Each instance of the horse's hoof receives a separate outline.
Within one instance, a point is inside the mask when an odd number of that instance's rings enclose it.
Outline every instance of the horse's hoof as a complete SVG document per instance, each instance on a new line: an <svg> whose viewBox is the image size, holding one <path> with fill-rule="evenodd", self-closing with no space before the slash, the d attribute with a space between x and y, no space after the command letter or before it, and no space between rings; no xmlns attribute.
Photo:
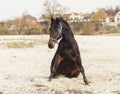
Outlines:
<svg viewBox="0 0 120 94"><path fill-rule="evenodd" d="M85 82L85 85L89 85L88 82Z"/></svg>
<svg viewBox="0 0 120 94"><path fill-rule="evenodd" d="M84 80L85 85L88 85L89 84L87 80L88 79Z"/></svg>
<svg viewBox="0 0 120 94"><path fill-rule="evenodd" d="M48 80L48 81L52 81L52 80L51 76Z"/></svg>
<svg viewBox="0 0 120 94"><path fill-rule="evenodd" d="M89 85L88 81L85 81L85 85Z"/></svg>

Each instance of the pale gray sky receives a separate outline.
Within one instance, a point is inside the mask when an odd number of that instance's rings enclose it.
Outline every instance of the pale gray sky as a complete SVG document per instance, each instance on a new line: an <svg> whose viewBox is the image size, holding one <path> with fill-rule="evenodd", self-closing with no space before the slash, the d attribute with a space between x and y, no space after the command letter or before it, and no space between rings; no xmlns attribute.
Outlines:
<svg viewBox="0 0 120 94"><path fill-rule="evenodd" d="M19 17L26 11L30 14L38 18L39 17L40 17L41 12L43 8L43 1L45 0L0 0L0 21L10 19L15 17ZM120 5L120 0L57 0L61 5L66 6L70 8L69 12L74 12L72 11L79 12L83 12L83 13L95 11L98 8L110 6Z"/></svg>

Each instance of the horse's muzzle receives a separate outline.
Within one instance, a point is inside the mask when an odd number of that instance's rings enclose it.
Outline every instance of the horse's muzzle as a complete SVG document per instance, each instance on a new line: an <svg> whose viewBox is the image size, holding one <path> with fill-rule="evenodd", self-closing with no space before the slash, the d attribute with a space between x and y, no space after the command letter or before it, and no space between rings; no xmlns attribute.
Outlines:
<svg viewBox="0 0 120 94"><path fill-rule="evenodd" d="M49 40L48 45L48 46L50 49L54 48L55 44L55 41L51 40Z"/></svg>

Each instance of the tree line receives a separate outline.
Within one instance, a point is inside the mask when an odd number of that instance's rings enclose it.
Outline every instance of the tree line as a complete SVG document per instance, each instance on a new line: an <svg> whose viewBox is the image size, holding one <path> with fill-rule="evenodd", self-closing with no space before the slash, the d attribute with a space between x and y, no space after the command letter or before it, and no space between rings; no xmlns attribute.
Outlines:
<svg viewBox="0 0 120 94"><path fill-rule="evenodd" d="M36 21L38 20L34 17L28 14L23 14L23 16L22 17L18 17L11 20L8 20L4 22L1 22L0 27L0 34L4 34L2 35L7 34L8 34L15 35L13 34L17 35L26 34L24 35L37 34L41 34L41 26L39 22Z"/></svg>
<svg viewBox="0 0 120 94"><path fill-rule="evenodd" d="M50 20L51 15L53 17L58 17L62 16L67 13L67 11L70 9L66 7L61 5L57 0L45 0L43 4L44 6L43 12L40 18L41 21L39 21L34 17L29 14L24 13L22 16L23 17L18 17L11 20L8 20L4 22L0 22L0 35L19 35L23 34L21 35L39 34L48 33L49 26ZM112 6L105 8L101 8L99 9L95 12L91 13L89 17L91 20L92 21L85 23L87 22L77 23L70 23L71 27L72 27L73 31L81 31L81 27L83 31L85 29L87 28L83 28L86 26L90 28L87 30L91 29L93 31L99 31L100 27L101 27L101 23L105 21L106 17L112 15L110 16L114 16L119 10L120 12L120 6L118 5L119 6L112 7ZM64 17L65 19L69 17L66 17L68 16ZM86 30L85 30L86 32L88 31ZM52 3L53 2L55 3Z"/></svg>

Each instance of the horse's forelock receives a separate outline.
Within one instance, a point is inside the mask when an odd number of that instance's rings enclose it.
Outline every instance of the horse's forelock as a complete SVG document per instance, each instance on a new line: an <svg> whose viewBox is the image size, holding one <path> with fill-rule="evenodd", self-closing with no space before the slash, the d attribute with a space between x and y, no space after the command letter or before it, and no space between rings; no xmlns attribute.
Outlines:
<svg viewBox="0 0 120 94"><path fill-rule="evenodd" d="M59 22L63 22L64 23L70 28L70 27L67 21L65 21L63 17L60 17L55 19Z"/></svg>

